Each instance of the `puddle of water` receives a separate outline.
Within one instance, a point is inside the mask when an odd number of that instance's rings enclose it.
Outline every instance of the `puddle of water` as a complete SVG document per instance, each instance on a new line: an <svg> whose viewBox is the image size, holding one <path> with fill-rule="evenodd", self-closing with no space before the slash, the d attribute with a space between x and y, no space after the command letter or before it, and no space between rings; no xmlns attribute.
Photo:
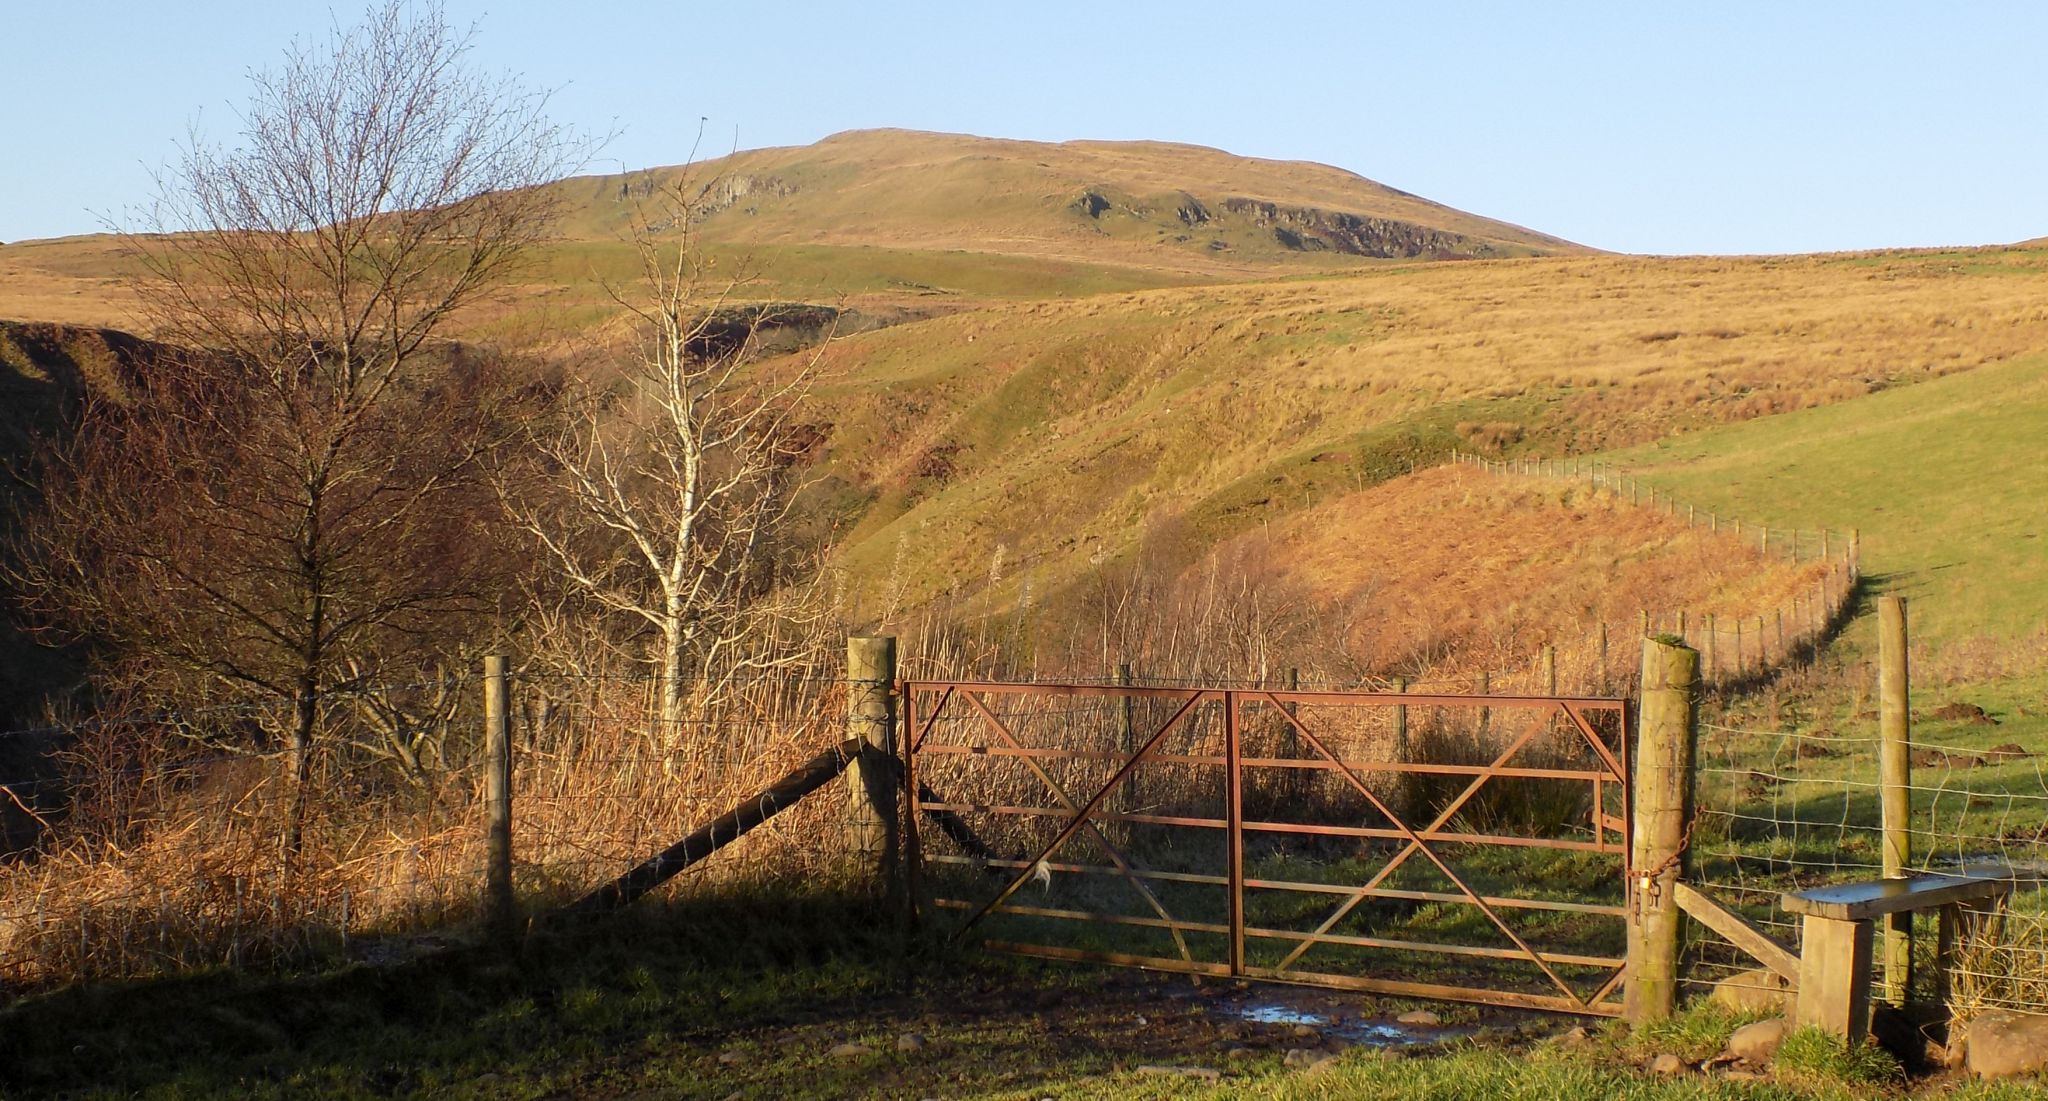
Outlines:
<svg viewBox="0 0 2048 1101"><path fill-rule="evenodd" d="M1361 1020L1346 1021L1340 1018L1333 1022L1330 1016L1307 1011L1281 1003L1256 1002L1233 1008L1233 1012L1244 1021L1258 1024L1312 1027L1330 1037L1369 1047L1400 1047L1435 1043L1469 1033L1470 1029L1416 1026Z"/></svg>
<svg viewBox="0 0 2048 1101"><path fill-rule="evenodd" d="M1238 1015L1247 1022L1263 1024L1294 1025L1304 1025L1312 1027L1324 1027L1329 1019L1320 1015L1299 1010L1285 1005L1267 1003L1247 1006L1238 1011Z"/></svg>

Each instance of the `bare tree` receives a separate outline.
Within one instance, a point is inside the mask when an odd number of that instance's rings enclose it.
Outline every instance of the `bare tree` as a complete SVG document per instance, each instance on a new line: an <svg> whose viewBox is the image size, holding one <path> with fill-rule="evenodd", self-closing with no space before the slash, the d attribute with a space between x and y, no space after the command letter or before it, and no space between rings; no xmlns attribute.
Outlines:
<svg viewBox="0 0 2048 1101"><path fill-rule="evenodd" d="M175 364L161 365L133 400L92 402L70 449L56 460L49 507L29 533L31 565L22 581L48 621L63 621L112 644L131 683L214 701L285 697L290 713L267 720L266 735L283 751L292 794L282 841L287 860L299 849L310 761L333 690L368 683L416 651L441 618L476 605L487 555L480 555L473 507L489 501L481 461L493 438L487 373L435 352L434 336L503 281L552 222L557 199L543 187L578 162L580 144L545 119L544 97L471 65L470 34L450 27L440 6L388 0L358 24L291 47L278 69L257 72L233 147L194 137L161 176L149 234L131 238L146 276L140 288L158 335L193 350Z"/></svg>
<svg viewBox="0 0 2048 1101"><path fill-rule="evenodd" d="M700 186L686 174L628 189L636 204L630 226L642 273L636 286L611 291L635 322L636 354L616 386L587 385L573 395L563 422L531 439L548 472L543 492L508 493L513 513L556 568L565 593L626 624L626 638L643 640L656 685L659 715L669 735L686 712L692 682L711 678L699 695L711 699L734 677L803 660L803 648L777 645L776 632L801 633L821 619L814 601L820 574L793 561L779 536L796 498L795 469L803 448L797 419L816 375L818 353L782 360L770 371L758 364L759 337L776 322L775 309L738 302L745 281L720 274L696 247L695 228L719 181Z"/></svg>

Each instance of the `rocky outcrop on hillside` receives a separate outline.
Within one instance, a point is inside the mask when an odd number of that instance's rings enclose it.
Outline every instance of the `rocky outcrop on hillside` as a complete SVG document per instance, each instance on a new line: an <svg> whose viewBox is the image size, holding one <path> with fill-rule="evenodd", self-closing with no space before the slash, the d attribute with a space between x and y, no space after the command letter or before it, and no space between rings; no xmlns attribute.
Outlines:
<svg viewBox="0 0 2048 1101"><path fill-rule="evenodd" d="M776 198L787 197L798 192L798 187L775 176L758 176L742 174L716 177L703 191L701 213L706 217L737 205L750 198L761 196Z"/></svg>
<svg viewBox="0 0 2048 1101"><path fill-rule="evenodd" d="M1068 211L1098 223L1114 215L1184 230L1200 228L1232 235L1267 233L1284 249L1305 253L1331 253L1375 258L1424 259L1469 259L1506 255L1508 251L1491 241L1412 222L1244 197L1231 197L1212 204L1185 192L1142 198L1127 197L1105 186L1087 188L1067 204ZM1210 247L1229 248L1231 242L1218 238ZM1192 238L1183 235L1174 239L1185 243Z"/></svg>
<svg viewBox="0 0 2048 1101"><path fill-rule="evenodd" d="M1294 251L1329 251L1377 258L1474 258L1501 255L1501 250L1488 241L1402 221L1238 197L1223 200L1223 209L1271 231L1282 245Z"/></svg>
<svg viewBox="0 0 2048 1101"><path fill-rule="evenodd" d="M720 174L711 178L697 194L693 207L699 217L708 218L756 197L780 198L796 194L800 188L774 175ZM655 172L646 172L622 177L618 186L617 201L623 203L645 200L666 185ZM664 217L646 226L648 231L658 233L675 228L678 223L675 217Z"/></svg>

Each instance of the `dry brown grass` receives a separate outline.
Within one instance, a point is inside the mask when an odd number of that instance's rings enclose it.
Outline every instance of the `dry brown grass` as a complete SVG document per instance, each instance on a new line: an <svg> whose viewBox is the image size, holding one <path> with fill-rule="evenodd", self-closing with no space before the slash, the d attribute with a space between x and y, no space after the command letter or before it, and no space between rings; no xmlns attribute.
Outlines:
<svg viewBox="0 0 2048 1101"><path fill-rule="evenodd" d="M1626 694L1634 680L1645 614L1652 632L1678 631L1717 659L1711 682L1721 686L1764 679L1802 660L1851 595L1840 539L1820 561L1818 535L1806 532L1798 559L1785 531L1767 554L1754 535L1679 509L1632 504L1620 491L1562 478L1496 474L1452 464L1330 499L1220 544L1182 572L1169 574L1145 564L1103 563L1055 608L994 608L972 601L946 606L937 615L973 621L989 653L1005 653L1029 675L1097 678L1130 663L1140 677L1179 682L1280 684L1292 670L1308 685L1388 687L1400 676L1417 690L1549 694L1539 655L1552 649L1557 692L1580 695ZM1741 667L1735 664L1736 623L1744 630Z"/></svg>
<svg viewBox="0 0 2048 1101"><path fill-rule="evenodd" d="M1529 687L1532 656L1543 646L1578 647L1604 623L1609 628L1614 656L1609 683L1622 683L1642 612L1649 611L1663 624L1682 609L1696 625L1709 613L1731 620L1784 606L1810 592L1826 566L1763 553L1753 541L1651 508L1633 506L1612 490L1547 478L1492 475L1463 466L1446 466L1327 501L1261 531L1240 536L1218 554L1254 553L1273 563L1276 578L1297 585L1343 627L1349 659L1362 668L1430 679L1455 679L1486 670L1515 670L1521 687ZM1589 691L1592 669L1561 669L1563 687Z"/></svg>
<svg viewBox="0 0 2048 1101"><path fill-rule="evenodd" d="M70 749L73 807L38 854L0 869L0 984L25 989L82 979L157 974L221 965L261 967L304 962L370 939L402 952L405 939L426 932L462 936L482 897L484 860L482 781L475 766L455 768L422 789L384 783L366 763L327 758L300 859L288 870L279 859L278 835L284 805L273 760L219 759L151 723L87 726ZM603 883L764 787L839 737L845 697L836 682L799 678L756 681L714 703L702 700L686 722L665 733L651 717L644 684L622 678L568 683L541 678L520 686L519 699L534 703L543 684L556 702L542 727L529 707L519 730L514 789L515 881L523 910L537 914ZM780 815L666 889L672 894L725 889L765 880L816 881L843 873L845 798L834 787Z"/></svg>
<svg viewBox="0 0 2048 1101"><path fill-rule="evenodd" d="M832 423L828 476L865 495L839 552L857 591L879 601L885 582L912 608L947 593L990 589L997 605L1015 601L1026 579L1040 596L1071 584L1095 559L1127 557L1168 526L1185 526L1197 551L1219 538L1279 521L1334 491L1384 476L1367 461L1390 453L1385 433L1413 430L1418 448L1468 446L1456 426L1502 442L1521 426L1512 454L1563 454L1658 438L1679 430L1823 404L2019 356L2048 344L2048 253L1987 250L1981 253L1742 259L1561 258L1402 267L1342 278L1162 291L996 307L852 337L829 350L820 417ZM921 472L920 457L943 450L951 456L943 479ZM1009 570L991 586L988 565L999 549Z"/></svg>
<svg viewBox="0 0 2048 1101"><path fill-rule="evenodd" d="M2037 1013L2048 1004L2048 914L2037 911L1978 915L1982 934L1960 943L1951 973L1951 1007L1956 1019L1964 1021L1990 1010L2011 1009Z"/></svg>

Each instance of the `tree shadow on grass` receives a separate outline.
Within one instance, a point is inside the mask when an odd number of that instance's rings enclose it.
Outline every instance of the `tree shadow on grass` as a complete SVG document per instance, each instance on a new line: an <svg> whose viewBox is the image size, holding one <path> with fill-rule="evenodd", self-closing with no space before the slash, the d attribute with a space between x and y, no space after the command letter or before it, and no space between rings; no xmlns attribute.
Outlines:
<svg viewBox="0 0 2048 1101"><path fill-rule="evenodd" d="M73 987L26 999L0 1013L0 1094L100 1090L123 1094L173 1086L183 1094L395 1095L523 1068L572 1067L657 1034L672 1039L707 1038L736 1028L848 1014L863 1002L902 991L949 965L946 950L913 940L865 898L832 895L756 894L690 900L533 936L517 952L455 946L391 966L350 965L321 974L269 977L229 972Z"/></svg>

